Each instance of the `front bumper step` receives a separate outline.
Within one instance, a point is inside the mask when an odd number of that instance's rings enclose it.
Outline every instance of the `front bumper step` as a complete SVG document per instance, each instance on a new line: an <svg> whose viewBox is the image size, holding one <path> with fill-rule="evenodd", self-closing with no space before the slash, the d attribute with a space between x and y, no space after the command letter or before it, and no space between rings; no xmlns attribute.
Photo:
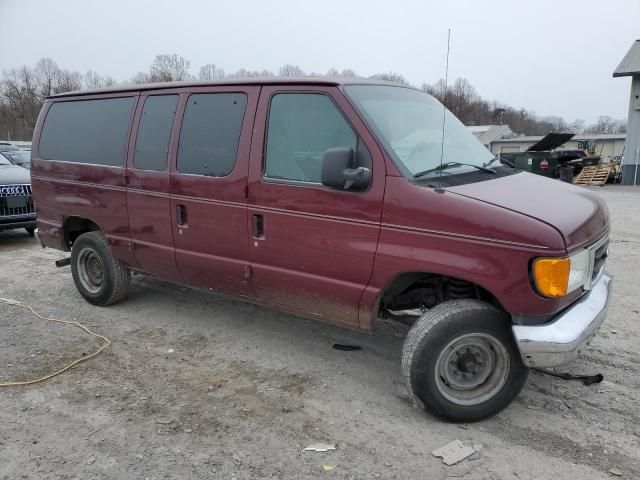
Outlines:
<svg viewBox="0 0 640 480"><path fill-rule="evenodd" d="M613 278L604 272L588 293L552 321L542 325L513 325L513 332L524 363L529 367L556 367L573 361L578 355L580 351L595 335L606 317L607 311L611 297Z"/></svg>

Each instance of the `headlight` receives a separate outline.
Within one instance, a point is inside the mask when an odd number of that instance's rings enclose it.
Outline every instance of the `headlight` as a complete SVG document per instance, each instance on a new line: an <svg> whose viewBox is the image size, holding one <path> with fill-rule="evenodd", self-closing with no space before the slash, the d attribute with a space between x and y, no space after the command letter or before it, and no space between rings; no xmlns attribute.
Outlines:
<svg viewBox="0 0 640 480"><path fill-rule="evenodd" d="M572 292L578 288L582 287L588 282L590 269L591 257L590 252L586 248L569 256L570 262L570 272L567 293Z"/></svg>
<svg viewBox="0 0 640 480"><path fill-rule="evenodd" d="M583 286L587 283L590 269L590 255L588 250L582 250L567 257L555 258L538 258L533 263L533 276L536 288L540 294L550 298L558 298L566 295Z"/></svg>

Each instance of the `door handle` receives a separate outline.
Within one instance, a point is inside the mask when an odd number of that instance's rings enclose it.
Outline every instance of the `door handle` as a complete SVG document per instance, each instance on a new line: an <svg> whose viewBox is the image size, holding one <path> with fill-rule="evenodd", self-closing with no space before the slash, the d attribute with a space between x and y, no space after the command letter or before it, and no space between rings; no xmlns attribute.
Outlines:
<svg viewBox="0 0 640 480"><path fill-rule="evenodd" d="M253 236L257 238L264 236L264 220L263 215L259 214L252 214L252 228Z"/></svg>
<svg viewBox="0 0 640 480"><path fill-rule="evenodd" d="M186 224L186 209L184 205L177 205L176 208L176 219L178 226L182 226Z"/></svg>

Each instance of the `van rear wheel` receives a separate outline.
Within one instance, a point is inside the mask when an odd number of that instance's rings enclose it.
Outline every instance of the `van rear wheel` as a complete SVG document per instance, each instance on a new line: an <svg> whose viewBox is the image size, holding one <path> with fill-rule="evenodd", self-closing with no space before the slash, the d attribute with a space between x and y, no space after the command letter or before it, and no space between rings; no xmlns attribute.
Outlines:
<svg viewBox="0 0 640 480"><path fill-rule="evenodd" d="M88 302L98 306L105 306L119 302L127 296L129 281L129 271L117 260L102 233L93 231L85 233L79 236L73 244L71 258L72 274L77 290Z"/></svg>
<svg viewBox="0 0 640 480"><path fill-rule="evenodd" d="M487 303L471 299L446 301L429 310L414 324L406 338L403 348L402 368L406 384L416 403L430 412L447 420L463 422L480 420L498 413L509 405L522 389L528 376L528 370L521 359L509 327L509 319L507 314Z"/></svg>

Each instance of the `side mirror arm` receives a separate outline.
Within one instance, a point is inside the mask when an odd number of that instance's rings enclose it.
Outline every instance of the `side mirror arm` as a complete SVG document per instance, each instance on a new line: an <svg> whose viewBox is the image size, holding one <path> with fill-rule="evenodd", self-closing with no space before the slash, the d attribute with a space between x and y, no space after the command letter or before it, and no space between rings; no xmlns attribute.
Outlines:
<svg viewBox="0 0 640 480"><path fill-rule="evenodd" d="M361 190L368 187L371 176L371 172L369 168L363 167L356 168L350 169L345 169L343 172L345 180L344 190Z"/></svg>

